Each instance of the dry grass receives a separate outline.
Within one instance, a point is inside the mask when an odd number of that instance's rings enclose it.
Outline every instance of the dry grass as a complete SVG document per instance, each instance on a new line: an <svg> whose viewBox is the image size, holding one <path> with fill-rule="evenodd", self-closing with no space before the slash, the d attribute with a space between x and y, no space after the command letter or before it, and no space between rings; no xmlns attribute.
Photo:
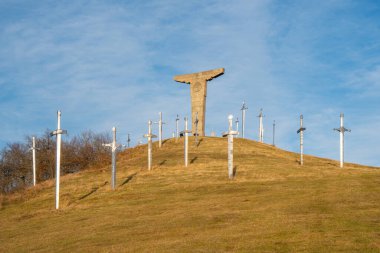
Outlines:
<svg viewBox="0 0 380 253"><path fill-rule="evenodd" d="M54 182L50 181L4 198L0 213L0 252L7 252L219 252L380 252L380 169L346 163L345 169L339 169L337 161L305 156L305 166L298 165L298 155L252 141L240 139L235 140L235 164L238 177L230 182L227 177L227 161L226 138L202 138L198 147L191 141L188 169L183 166L183 141L167 140L159 151L156 142L154 147L153 170L147 172L146 146L141 146L125 151L118 156L117 190L110 190L110 168L87 171L62 177L61 186L61 207L59 211L54 210Z"/></svg>

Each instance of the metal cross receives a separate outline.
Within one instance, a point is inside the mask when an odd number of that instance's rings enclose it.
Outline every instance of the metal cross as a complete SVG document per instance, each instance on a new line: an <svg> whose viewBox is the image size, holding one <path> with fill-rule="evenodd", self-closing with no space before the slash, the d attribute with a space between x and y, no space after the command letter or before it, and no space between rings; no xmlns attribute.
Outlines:
<svg viewBox="0 0 380 253"><path fill-rule="evenodd" d="M260 114L256 117L259 117L259 142L263 143L264 130L263 125L263 119L264 115L263 114L263 110L261 107Z"/></svg>
<svg viewBox="0 0 380 253"><path fill-rule="evenodd" d="M242 138L245 138L245 120L246 110L249 108L247 107L246 106L245 101L244 101L241 109L242 113ZM238 132L238 129L237 130Z"/></svg>
<svg viewBox="0 0 380 253"><path fill-rule="evenodd" d="M116 129L114 126L112 129L113 135L113 139L112 143L104 144L102 144L102 146L109 147L111 148L112 156L112 165L111 184L112 190L114 190L116 185L116 155L117 147L118 149L121 145L116 143Z"/></svg>
<svg viewBox="0 0 380 253"><path fill-rule="evenodd" d="M159 144L159 148L163 147L162 146L162 125L165 124L162 120L162 112L159 112L159 120L160 121L156 122L153 123L158 124L158 130Z"/></svg>
<svg viewBox="0 0 380 253"><path fill-rule="evenodd" d="M59 210L59 201L60 183L60 171L61 151L61 135L63 134L67 134L67 131L61 129L61 112L57 110L57 130L54 131L50 133L50 136L56 136L56 185L55 208Z"/></svg>
<svg viewBox="0 0 380 253"><path fill-rule="evenodd" d="M36 150L38 150L38 148L36 148L35 143L35 138L33 135L32 140L32 147L28 149L31 150L32 150L32 155L33 163L32 161L33 169L33 186L37 185L36 184Z"/></svg>
<svg viewBox="0 0 380 253"><path fill-rule="evenodd" d="M298 131L296 132L300 134L300 164L303 165L303 132L307 129L303 127L303 116L301 113L300 118L300 127Z"/></svg>
<svg viewBox="0 0 380 253"><path fill-rule="evenodd" d="M184 135L185 139L184 137L184 159L185 167L189 166L188 165L188 134L192 132L191 130L188 130L188 119L186 116L184 119L185 123L185 127L184 131L180 132Z"/></svg>
<svg viewBox="0 0 380 253"><path fill-rule="evenodd" d="M157 136L153 134L152 133L152 122L150 119L148 122L148 133L143 135L145 136L143 137L147 138L148 142L148 169L150 172L152 165L152 138L156 138Z"/></svg>
<svg viewBox="0 0 380 253"><path fill-rule="evenodd" d="M340 167L343 168L344 162L344 134L346 131L351 132L351 130L344 127L344 115L342 112L340 115L340 128L334 128L334 130L340 132Z"/></svg>
<svg viewBox="0 0 380 253"><path fill-rule="evenodd" d="M228 174L230 179L232 179L234 178L233 167L233 136L239 134L238 131L234 131L233 128L233 115L229 115L228 117L229 123L229 130L226 132L222 133L223 138L224 137L227 136L228 138Z"/></svg>

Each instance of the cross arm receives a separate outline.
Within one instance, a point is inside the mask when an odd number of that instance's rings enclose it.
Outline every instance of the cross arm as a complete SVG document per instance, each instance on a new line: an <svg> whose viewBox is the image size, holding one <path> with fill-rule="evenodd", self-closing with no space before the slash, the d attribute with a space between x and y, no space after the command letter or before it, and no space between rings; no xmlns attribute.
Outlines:
<svg viewBox="0 0 380 253"><path fill-rule="evenodd" d="M206 71L189 74L180 75L174 76L174 78L173 79L178 82L184 83L188 83L188 84L192 82L192 80L201 79L208 81L212 80L212 79L224 74L224 68L220 68L218 69L210 70Z"/></svg>
<svg viewBox="0 0 380 253"><path fill-rule="evenodd" d="M351 130L344 127L340 127L342 128L334 128L333 130L340 132L347 132L345 131L350 132L351 132Z"/></svg>
<svg viewBox="0 0 380 253"><path fill-rule="evenodd" d="M60 134L67 134L67 130L57 129L59 130L52 131L50 134L50 136L52 136Z"/></svg>
<svg viewBox="0 0 380 253"><path fill-rule="evenodd" d="M305 131L306 129L307 128L302 128L304 127L300 128L297 132L297 134L301 132L301 131Z"/></svg>
<svg viewBox="0 0 380 253"><path fill-rule="evenodd" d="M237 135L240 133L237 131L232 131L234 130L230 131L224 132L223 131L222 136L225 137L229 135Z"/></svg>
<svg viewBox="0 0 380 253"><path fill-rule="evenodd" d="M157 136L158 135L150 134L144 134L143 137L146 138L151 137L152 138L156 138Z"/></svg>

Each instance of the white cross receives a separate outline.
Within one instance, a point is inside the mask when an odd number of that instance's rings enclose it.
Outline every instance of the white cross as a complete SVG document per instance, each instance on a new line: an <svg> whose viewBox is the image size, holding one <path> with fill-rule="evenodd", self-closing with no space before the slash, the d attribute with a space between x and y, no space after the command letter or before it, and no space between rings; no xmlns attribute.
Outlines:
<svg viewBox="0 0 380 253"><path fill-rule="evenodd" d="M334 130L340 132L340 167L343 168L344 164L344 134L346 131L351 132L351 130L344 127L344 115L342 112L340 115L340 128L334 128Z"/></svg>
<svg viewBox="0 0 380 253"><path fill-rule="evenodd" d="M165 124L162 120L162 112L159 112L159 120L160 121L156 122L153 123L158 124L158 129L159 127L158 131L159 139L159 148L163 147L162 146L162 125Z"/></svg>
<svg viewBox="0 0 380 253"><path fill-rule="evenodd" d="M263 118L264 116L262 111L264 110L262 109L261 108L260 113L257 117L259 117L259 142L263 143L264 130L263 125Z"/></svg>
<svg viewBox="0 0 380 253"><path fill-rule="evenodd" d="M57 111L57 130L54 131L49 134L52 136L56 135L56 183L56 196L55 208L58 209L59 209L59 202L60 182L60 171L61 151L61 135L63 134L67 134L67 131L61 129L61 112L59 111Z"/></svg>
<svg viewBox="0 0 380 253"><path fill-rule="evenodd" d="M298 131L296 132L299 133L300 133L300 164L303 165L303 132L307 129L303 127L303 116L301 113L300 118L300 127Z"/></svg>
<svg viewBox="0 0 380 253"><path fill-rule="evenodd" d="M241 110L242 112L242 138L246 137L245 136L245 119L246 111L248 108L248 106L247 108L244 100ZM238 129L237 130L238 132Z"/></svg>
<svg viewBox="0 0 380 253"><path fill-rule="evenodd" d="M33 135L32 140L32 147L28 150L32 150L33 167L33 186L37 185L36 184L36 150L38 150L38 148L36 148L35 143L35 138Z"/></svg>
<svg viewBox="0 0 380 253"><path fill-rule="evenodd" d="M222 133L222 134L223 137L227 136L228 138L228 174L230 179L232 179L234 178L233 167L233 136L239 134L238 131L234 131L232 126L233 124L233 115L229 115L228 117L229 123L229 130L226 132Z"/></svg>
<svg viewBox="0 0 380 253"><path fill-rule="evenodd" d="M121 145L116 143L116 127L113 127L112 129L113 135L113 139L112 143L104 144L102 144L103 146L112 148L111 149L112 155L112 165L111 180L111 184L112 190L114 190L116 185L116 151Z"/></svg>
<svg viewBox="0 0 380 253"><path fill-rule="evenodd" d="M156 138L157 136L153 134L152 133L152 122L150 119L148 122L148 133L144 135L145 139L146 137L148 141L148 169L150 172L152 165L152 138Z"/></svg>
<svg viewBox="0 0 380 253"><path fill-rule="evenodd" d="M184 119L185 123L185 127L184 131L181 132L181 134L183 134L185 138L184 139L184 159L185 167L189 166L188 165L188 134L192 132L191 130L188 130L188 119L186 116Z"/></svg>

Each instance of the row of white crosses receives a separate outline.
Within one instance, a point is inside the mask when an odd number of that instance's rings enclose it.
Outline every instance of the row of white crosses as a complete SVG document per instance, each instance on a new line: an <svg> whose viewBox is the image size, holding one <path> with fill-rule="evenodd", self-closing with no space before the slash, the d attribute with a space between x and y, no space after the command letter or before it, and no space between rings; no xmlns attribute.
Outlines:
<svg viewBox="0 0 380 253"><path fill-rule="evenodd" d="M67 134L67 131L61 129L61 113L59 110L57 113L57 130L51 132L50 136L56 136L56 146L57 144L56 153L56 185L55 204L55 208L59 210L59 205L60 183L60 175L61 141L61 134ZM111 148L112 156L112 170L111 181L112 189L115 189L116 183L116 151L121 145L116 143L116 129L114 126L112 129L113 135L113 139L112 143L106 144L101 145ZM36 151L35 143L35 139L33 136L33 145L31 149L33 150L33 166L34 182L35 186L35 149ZM130 141L128 133L128 142Z"/></svg>
<svg viewBox="0 0 380 253"><path fill-rule="evenodd" d="M263 117L264 117L263 112L263 108L262 110L261 108L260 113L257 117L259 117L259 142L263 143L264 136ZM242 128L241 134L242 138L245 138L245 119L246 111L248 108L245 103L244 101L241 109L242 113L242 123L241 130ZM236 122L236 128L238 131L238 122L239 124L238 117L235 122ZM274 134L273 136L273 146L274 144Z"/></svg>
<svg viewBox="0 0 380 253"><path fill-rule="evenodd" d="M67 134L67 131L61 129L61 112L57 111L57 129L49 134L52 136L56 135L56 181L55 208L59 210L60 173L61 147L61 134ZM229 122L229 126L228 131L223 133L223 136L228 136L228 174L230 179L234 178L233 171L233 136L239 134L238 129L238 118L236 121L236 130L233 130L233 116L230 114L228 118ZM103 146L110 147L112 154L112 168L111 183L112 189L115 189L116 183L116 151L121 145L116 143L116 128L112 127L113 139L112 143L107 144L103 144ZM333 129L340 132L340 167L343 167L344 159L344 133L351 130L345 128L343 122L344 116L341 112L340 119L340 128ZM152 121L148 120L148 133L143 136L148 139L148 170L151 170L152 164L152 138L158 137L152 133ZM188 120L185 116L185 129L181 132L185 135L184 146L184 157L185 167L188 167L188 135L192 131L188 129ZM303 166L303 132L307 129L303 127L303 114L300 117L300 127L297 133L300 133L300 153L301 157L300 162ZM36 165L35 152L37 149L35 145L35 136L32 139L32 147L29 149L33 151L33 185L36 186ZM263 141L263 130L262 119L263 115L261 110L259 117L260 117L260 140ZM160 118L158 122L159 126L159 135L162 142L162 118L162 113L159 113ZM243 110L242 121L242 129L244 132L245 111L247 108L243 102L242 112ZM176 123L176 136L179 137L178 128L178 124L179 118L177 114ZM130 137L128 133L128 146L129 148ZM273 146L274 144L274 129L273 131ZM197 128L194 135L197 136ZM275 121L273 124L273 130L275 126ZM197 123L197 117L195 123Z"/></svg>
<svg viewBox="0 0 380 253"><path fill-rule="evenodd" d="M228 131L221 134L228 137L228 174L230 179L234 178L233 167L233 136L239 134L237 130L233 130L233 116L230 114L228 118L229 122L229 127ZM158 137L152 133L152 122L150 119L148 122L148 133L143 136L148 139L148 170L150 171L152 167L152 138ZM184 125L185 129L181 132L184 136L184 163L185 167L188 167L188 136L192 131L188 129L188 119L186 116L184 119L185 123ZM176 123L176 136L178 136L178 124L179 118L177 114ZM195 134L195 138L197 138L197 128L198 118L196 117L195 123L196 129ZM160 122L162 122L161 114L160 112ZM159 132L160 130L163 128L159 128ZM197 143L197 139L195 142Z"/></svg>
<svg viewBox="0 0 380 253"><path fill-rule="evenodd" d="M348 132L352 132L351 131L350 129L346 129L343 124L344 118L344 116L342 112L340 115L340 128L334 128L334 130L340 132L340 167L343 168L344 164L344 133L348 131ZM300 164L303 165L303 132L307 129L303 127L303 115L301 115L300 118L300 129L296 132L300 134ZM261 109L259 115L257 116L259 119L259 142L263 143L264 133L263 121L263 117L265 117L263 114L263 109ZM248 108L245 103L244 101L241 109L242 113L242 136L244 139L245 125L245 113ZM275 146L275 128L276 124L274 120L273 123L273 144L271 145ZM239 123L238 119L236 119L236 128L238 131L238 123Z"/></svg>
<svg viewBox="0 0 380 253"><path fill-rule="evenodd" d="M152 122L150 119L148 122L148 133L143 136L147 138L148 146L148 170L152 170L152 138L156 138L157 136L152 133ZM188 165L188 136L192 131L188 129L188 118L186 117L184 118L185 124L185 130L180 133L184 135L184 159L185 167L189 166ZM162 145L161 138L162 140L162 114L160 111L159 116L160 114L160 119L157 123L159 124L159 147L163 146ZM196 113L195 126L196 126L195 135L195 143L197 143L197 139L198 131L197 133L198 118ZM176 132L175 136L178 140L179 134L178 125L179 117L177 114L176 123Z"/></svg>
<svg viewBox="0 0 380 253"><path fill-rule="evenodd" d="M344 127L344 115L342 112L340 115L340 128L334 128L333 130L340 132L340 167L343 168L344 166L344 134L346 131L351 132L351 130ZM307 129L303 127L303 116L301 113L300 118L300 127L297 132L298 133L300 134L300 164L303 165L303 132Z"/></svg>

